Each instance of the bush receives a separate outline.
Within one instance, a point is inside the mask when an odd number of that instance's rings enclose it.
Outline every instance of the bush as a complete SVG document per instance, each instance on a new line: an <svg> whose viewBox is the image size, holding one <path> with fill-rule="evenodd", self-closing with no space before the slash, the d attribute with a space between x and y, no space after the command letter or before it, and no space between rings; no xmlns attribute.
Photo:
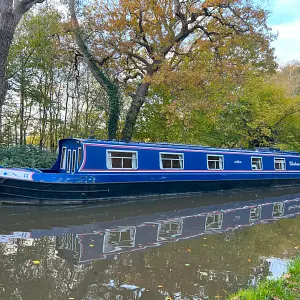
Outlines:
<svg viewBox="0 0 300 300"><path fill-rule="evenodd" d="M23 146L15 146L7 148L0 148L0 165L6 167L19 167L42 168L48 168L52 167L57 158L57 153L54 153L48 150L42 150L35 146L31 145L25 145Z"/></svg>
<svg viewBox="0 0 300 300"><path fill-rule="evenodd" d="M286 300L293 300L300 299L300 255L294 259L294 260L290 262L287 272L284 276L276 280L269 280L267 279L259 283L257 287L244 290L239 292L235 295L229 297L230 300L266 300L271 299Z"/></svg>

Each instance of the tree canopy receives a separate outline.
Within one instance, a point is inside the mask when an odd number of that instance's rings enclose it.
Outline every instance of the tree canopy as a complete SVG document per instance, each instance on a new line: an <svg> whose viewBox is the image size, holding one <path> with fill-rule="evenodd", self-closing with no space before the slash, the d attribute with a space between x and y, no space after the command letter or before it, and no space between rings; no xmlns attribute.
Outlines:
<svg viewBox="0 0 300 300"><path fill-rule="evenodd" d="M9 84L5 102L2 107L2 130L3 144L10 145L32 143L55 150L59 138L70 136L87 137L91 135L102 138L131 140L160 141L207 144L211 146L234 147L276 146L286 149L300 149L298 141L300 68L296 62L278 69L270 43L275 38L267 24L268 13L253 1L240 0L196 1L162 1L122 0L106 1L102 0L78 1L68 0L64 17L53 5L45 4L26 14L17 28L7 61L6 76Z"/></svg>
<svg viewBox="0 0 300 300"><path fill-rule="evenodd" d="M117 83L125 92L126 96L131 97L122 132L121 138L125 140L131 140L138 115L148 96L150 87L160 82L166 81L173 84L171 78L175 79L176 84L182 85L178 79L182 74L182 67L192 78L195 72L202 74L202 70L196 71L188 67L196 60L205 58L207 63L212 64L215 69L232 72L242 72L247 69L254 69L260 72L274 68L273 52L269 44L273 37L266 23L266 12L261 8L255 5L250 1L230 0L204 1L177 1L171 0L165 1L117 0L113 1L93 0L81 8L82 14L80 25L72 16L73 25L76 24L77 32L80 36L85 48L79 42L79 49L88 51L88 55L83 53L88 60L96 62L98 66L112 81ZM74 7L74 0L69 0L70 8ZM199 81L195 83L199 86Z"/></svg>

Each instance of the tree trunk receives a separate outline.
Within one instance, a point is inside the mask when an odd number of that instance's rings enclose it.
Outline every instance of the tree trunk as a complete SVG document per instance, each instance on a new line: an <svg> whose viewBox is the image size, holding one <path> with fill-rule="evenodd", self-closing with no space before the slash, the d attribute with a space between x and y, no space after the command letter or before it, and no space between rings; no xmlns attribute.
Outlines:
<svg viewBox="0 0 300 300"><path fill-rule="evenodd" d="M148 83L141 83L138 87L136 93L133 98L131 105L127 114L126 119L122 133L122 140L129 141L132 139L133 132L134 130L139 112L145 101L145 96L146 98L149 88L150 84Z"/></svg>
<svg viewBox="0 0 300 300"><path fill-rule="evenodd" d="M109 101L109 109L108 132L108 139L116 139L117 135L118 124L120 112L120 98L121 98L118 86L107 75L101 67L96 61L97 61L92 54L88 48L81 34L81 32L75 11L75 0L69 0L69 7L71 18L74 28L74 33L77 45L82 53L89 68L91 72L95 78L104 89L106 91Z"/></svg>
<svg viewBox="0 0 300 300"><path fill-rule="evenodd" d="M65 94L66 92L66 100L64 110L65 111L64 118L63 133L63 137L66 137L67 132L67 128L68 112L69 101L70 95L69 90L71 74L72 72L70 68L67 78Z"/></svg>
<svg viewBox="0 0 300 300"><path fill-rule="evenodd" d="M8 89L8 85L6 75L7 60L10 48L16 28L24 13L26 13L31 7L37 3L41 3L46 0L0 0L0 114L0 145L2 142L2 128L3 122L2 117L3 107L5 99L6 94Z"/></svg>
<svg viewBox="0 0 300 300"><path fill-rule="evenodd" d="M6 68L7 60L14 33L17 25L20 19L20 15L15 15L13 11L10 7L9 3L2 4L0 0L0 113L1 111L0 120L0 143L2 143L2 128L3 122L2 117L3 107L5 99L6 94L8 89L8 85L6 77ZM10 0L5 1L11 2Z"/></svg>
<svg viewBox="0 0 300 300"><path fill-rule="evenodd" d="M20 118L20 145L24 145L25 143L24 124L25 114L24 116L25 108L25 82L24 73L22 69L22 72L20 82L20 114L19 112Z"/></svg>

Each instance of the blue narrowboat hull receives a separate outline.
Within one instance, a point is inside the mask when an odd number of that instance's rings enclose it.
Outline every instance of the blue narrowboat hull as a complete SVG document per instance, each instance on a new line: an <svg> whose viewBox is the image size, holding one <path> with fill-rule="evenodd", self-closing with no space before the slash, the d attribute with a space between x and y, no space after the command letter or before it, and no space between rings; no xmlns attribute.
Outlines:
<svg viewBox="0 0 300 300"><path fill-rule="evenodd" d="M49 205L50 204L76 204L106 202L122 200L127 197L181 193L200 192L232 189L292 185L300 185L300 154L293 152L284 152L274 149L260 150L222 149L188 145L130 143L111 141L84 140L71 138L59 141L58 159L50 170L4 168L0 167L0 203Z"/></svg>
<svg viewBox="0 0 300 300"><path fill-rule="evenodd" d="M128 200L132 197L136 198L140 196L154 196L168 194L203 192L233 189L256 188L263 188L275 186L300 185L300 174L281 174L281 178L276 178L274 174L247 175L235 174L213 174L210 179L207 175L195 174L187 174L183 180L178 180L175 174L165 175L162 180L161 175L150 175L144 176L135 174L134 181L120 181L128 178L125 174L119 175L114 177L115 182L103 182L104 178L109 179L104 175L93 175L75 176L61 176L61 174L44 174L38 173L32 175L32 179L28 180L24 180L9 178L2 178L0 182L0 202L4 204L17 204L50 205L102 203ZM40 176L41 180L37 181Z"/></svg>

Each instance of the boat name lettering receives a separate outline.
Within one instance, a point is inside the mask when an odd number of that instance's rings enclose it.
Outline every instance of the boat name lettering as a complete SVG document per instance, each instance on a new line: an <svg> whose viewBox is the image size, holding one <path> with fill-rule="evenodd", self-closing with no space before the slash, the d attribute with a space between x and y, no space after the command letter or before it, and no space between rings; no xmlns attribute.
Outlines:
<svg viewBox="0 0 300 300"><path fill-rule="evenodd" d="M300 163L291 161L289 163L290 166L300 166Z"/></svg>
<svg viewBox="0 0 300 300"><path fill-rule="evenodd" d="M289 211L293 209L300 208L300 205L295 205L288 208Z"/></svg>
<svg viewBox="0 0 300 300"><path fill-rule="evenodd" d="M238 160L234 161L235 164L242 164L242 161Z"/></svg>

